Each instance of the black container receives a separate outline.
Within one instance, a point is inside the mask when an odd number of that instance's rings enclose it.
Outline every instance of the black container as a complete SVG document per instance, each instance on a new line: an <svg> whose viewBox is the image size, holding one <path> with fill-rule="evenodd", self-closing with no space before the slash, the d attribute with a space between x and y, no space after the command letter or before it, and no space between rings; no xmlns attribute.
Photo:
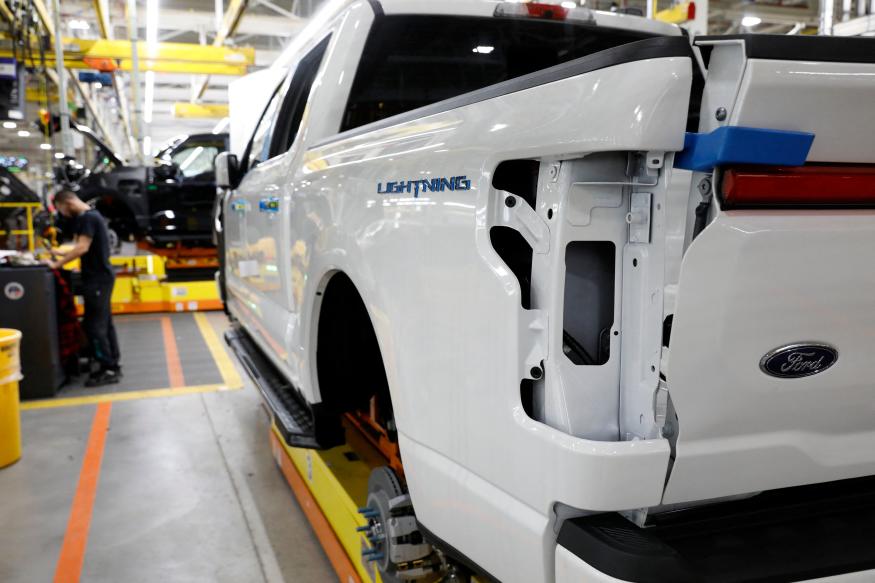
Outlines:
<svg viewBox="0 0 875 583"><path fill-rule="evenodd" d="M21 352L21 366L23 378L19 385L21 400L54 397L65 378L61 363L58 331L57 308L54 276L46 266L26 267L0 267L0 327L16 329L22 331Z"/></svg>

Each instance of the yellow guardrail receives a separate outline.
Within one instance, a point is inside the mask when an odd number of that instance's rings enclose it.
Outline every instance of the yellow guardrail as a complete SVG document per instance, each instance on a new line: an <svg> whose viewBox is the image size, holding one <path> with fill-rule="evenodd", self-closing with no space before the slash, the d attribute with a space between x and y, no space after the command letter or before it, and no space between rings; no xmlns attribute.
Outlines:
<svg viewBox="0 0 875 583"><path fill-rule="evenodd" d="M28 249L31 253L35 251L35 234L33 220L34 209L39 209L43 207L42 203L34 202L13 202L11 203L0 203L0 209L5 208L23 208L26 212L26 229L0 230L0 235L26 235L28 239Z"/></svg>

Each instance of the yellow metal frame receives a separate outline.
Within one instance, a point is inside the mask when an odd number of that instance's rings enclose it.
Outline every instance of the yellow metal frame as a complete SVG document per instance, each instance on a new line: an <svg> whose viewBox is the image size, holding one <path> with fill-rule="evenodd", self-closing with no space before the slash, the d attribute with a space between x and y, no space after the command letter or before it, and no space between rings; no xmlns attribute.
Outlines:
<svg viewBox="0 0 875 583"><path fill-rule="evenodd" d="M0 0L0 16L2 16L4 20L11 23L13 21L14 17L6 1L7 0Z"/></svg>
<svg viewBox="0 0 875 583"><path fill-rule="evenodd" d="M347 444L327 450L315 450L292 447L285 443L277 427L272 425L269 438L273 455L327 555L340 581L347 583L382 583L375 565L362 559L362 552L370 547L366 537L356 529L366 525L366 521L357 509L366 506L368 481L372 469L386 464L386 459L352 426L346 426ZM474 576L471 583L483 583L482 578Z"/></svg>
<svg viewBox="0 0 875 583"><path fill-rule="evenodd" d="M173 104L173 116L179 118L223 118L229 115L229 104L200 104L188 102L177 102Z"/></svg>
<svg viewBox="0 0 875 583"><path fill-rule="evenodd" d="M222 309L222 304L216 284L213 279L196 281L176 282L167 281L168 265L174 260L153 254L127 256L111 256L110 263L118 269L111 299L112 314L137 313L186 312L213 311ZM68 263L63 267L73 270L78 270L81 262L77 259ZM82 313L82 305L77 303L78 312ZM64 247L54 250L59 254Z"/></svg>
<svg viewBox="0 0 875 583"><path fill-rule="evenodd" d="M0 235L27 235L28 239L28 249L31 253L35 251L35 234L33 222L33 209L37 208L42 208L42 203L32 202L18 202L10 203L0 203L0 208L24 208L26 212L27 229L0 230Z"/></svg>
<svg viewBox="0 0 875 583"><path fill-rule="evenodd" d="M313 526L335 569L343 581L377 583L381 581L375 566L362 560L361 552L370 546L364 535L356 530L359 526L366 526L366 521L358 512L358 508L365 506L367 499L367 483L372 467L360 459L358 453L347 445L321 451L289 447L283 440L277 429L272 427L271 442L274 456ZM325 530L314 523L313 510L317 511L330 527L336 541L326 540ZM340 545L346 557L338 557L336 543ZM288 474L289 462L298 476ZM300 479L307 491L303 492L296 477ZM314 501L318 509L310 508ZM354 569L354 573L349 572L350 568Z"/></svg>
<svg viewBox="0 0 875 583"><path fill-rule="evenodd" d="M160 42L153 46L143 42L137 42L137 51L140 71L150 71L176 73L209 74L241 76L248 72L248 67L255 64L255 49L250 47L237 48L189 43ZM69 69L94 69L95 65L85 60L111 59L118 70L129 71L133 69L131 42L124 40L92 39L87 40L67 37L62 40L64 52L64 64ZM55 67L55 53L45 53L46 66ZM0 57L12 57L13 53L11 49L0 49ZM25 66L38 66L35 57L24 59ZM32 51L31 55L36 55L39 51Z"/></svg>

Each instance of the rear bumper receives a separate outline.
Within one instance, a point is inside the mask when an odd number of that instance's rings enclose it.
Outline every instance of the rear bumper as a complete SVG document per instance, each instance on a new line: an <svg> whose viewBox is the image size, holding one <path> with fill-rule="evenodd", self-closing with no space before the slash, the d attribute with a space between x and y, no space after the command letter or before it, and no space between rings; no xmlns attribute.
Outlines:
<svg viewBox="0 0 875 583"><path fill-rule="evenodd" d="M642 529L616 514L604 514L565 521L559 533L556 560L557 583L576 581L633 581L639 583L659 583L773 581L873 581L875 575L875 477L773 491L749 499L657 515L652 526Z"/></svg>

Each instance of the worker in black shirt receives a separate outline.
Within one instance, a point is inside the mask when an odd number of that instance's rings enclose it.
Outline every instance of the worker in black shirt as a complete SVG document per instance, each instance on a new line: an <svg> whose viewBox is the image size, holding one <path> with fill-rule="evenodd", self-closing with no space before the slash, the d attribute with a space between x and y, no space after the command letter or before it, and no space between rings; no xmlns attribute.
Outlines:
<svg viewBox="0 0 875 583"><path fill-rule="evenodd" d="M54 206L63 216L73 220L74 245L72 249L50 263L51 268L58 268L77 258L81 258L82 294L84 301L84 313L83 326L92 348L94 356L99 364L99 369L91 374L85 386L99 386L119 382L121 371L119 364L119 349L111 311L111 298L115 277L109 260L110 250L108 230L103 216L84 202L73 191L63 190L54 197Z"/></svg>

